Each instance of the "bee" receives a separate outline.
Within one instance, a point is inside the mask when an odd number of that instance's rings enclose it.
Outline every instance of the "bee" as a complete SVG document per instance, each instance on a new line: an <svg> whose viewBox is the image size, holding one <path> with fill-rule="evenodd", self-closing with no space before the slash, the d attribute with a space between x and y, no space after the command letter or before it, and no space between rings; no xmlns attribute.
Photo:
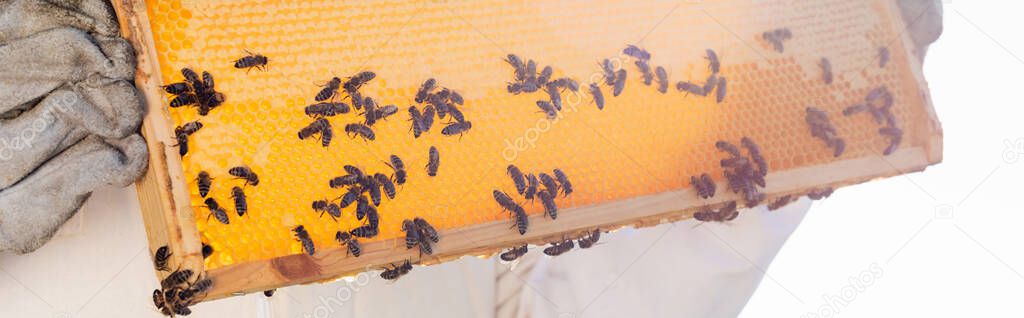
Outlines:
<svg viewBox="0 0 1024 318"><path fill-rule="evenodd" d="M601 233L600 229L594 229L589 235L582 237L577 240L578 244L581 249L587 249L591 247L599 241Z"/></svg>
<svg viewBox="0 0 1024 318"><path fill-rule="evenodd" d="M524 197L528 200L532 200L538 189L539 181L534 174L530 174L526 176L527 186L524 192Z"/></svg>
<svg viewBox="0 0 1024 318"><path fill-rule="evenodd" d="M827 58L822 58L818 64L821 67L823 80L825 84L832 84L833 80L833 75L831 61Z"/></svg>
<svg viewBox="0 0 1024 318"><path fill-rule="evenodd" d="M349 135L349 136L354 138L357 136L361 137L365 140L371 141L375 140L375 134L372 129L368 126L363 124L357 123L351 123L346 125L345 130Z"/></svg>
<svg viewBox="0 0 1024 318"><path fill-rule="evenodd" d="M545 66L540 73L540 74L537 78L537 83L541 85L547 84L553 72L553 69L549 66Z"/></svg>
<svg viewBox="0 0 1024 318"><path fill-rule="evenodd" d="M367 126L371 126L375 124L377 119L376 112L377 114L377 105L375 101L370 97L365 97L362 104L364 108L363 114L365 119L365 123Z"/></svg>
<svg viewBox="0 0 1024 318"><path fill-rule="evenodd" d="M709 67L712 72L716 74L720 72L720 68L721 66L719 58L717 54L714 50L710 49L706 49L706 54L705 59L707 59L709 63Z"/></svg>
<svg viewBox="0 0 1024 318"><path fill-rule="evenodd" d="M558 209L553 197L549 195L549 193L545 191L540 192L536 194L540 199L545 209L545 213L553 219L557 219L557 213Z"/></svg>
<svg viewBox="0 0 1024 318"><path fill-rule="evenodd" d="M526 68L526 81L529 82L536 84L534 85L539 85L536 80L537 73L536 70L536 65L535 61L531 59L527 61ZM529 91L527 92L531 92L533 91Z"/></svg>
<svg viewBox="0 0 1024 318"><path fill-rule="evenodd" d="M375 110L374 113L375 120L383 120L392 115L396 114L398 111L398 107L394 105L388 105L383 107L382 107Z"/></svg>
<svg viewBox="0 0 1024 318"><path fill-rule="evenodd" d="M350 106L341 102L321 102L306 106L304 111L306 115L314 118L323 117L329 117L341 114L349 113L351 110Z"/></svg>
<svg viewBox="0 0 1024 318"><path fill-rule="evenodd" d="M719 79L717 74L711 74L707 79L705 83L702 88L703 90L706 94L710 94L716 87L718 83Z"/></svg>
<svg viewBox="0 0 1024 318"><path fill-rule="evenodd" d="M629 45L623 50L623 54L642 60L649 60L651 56L649 52L634 45Z"/></svg>
<svg viewBox="0 0 1024 318"><path fill-rule="evenodd" d="M524 176L518 167L514 165L510 164L507 168L507 173L512 179L514 183L519 194L524 194L526 187L526 182Z"/></svg>
<svg viewBox="0 0 1024 318"><path fill-rule="evenodd" d="M351 234L347 232L338 231L336 234L335 239L342 245L347 247L349 253L358 258L361 254L361 246L357 240L351 236Z"/></svg>
<svg viewBox="0 0 1024 318"><path fill-rule="evenodd" d="M218 221L223 224L229 224L230 221L226 212L219 204L216 200L211 197L204 201L206 208L211 212L210 216L212 216Z"/></svg>
<svg viewBox="0 0 1024 318"><path fill-rule="evenodd" d="M173 253L170 252L168 246L164 245L157 249L154 255L154 264L155 268L159 271L169 271L168 267L168 262Z"/></svg>
<svg viewBox="0 0 1024 318"><path fill-rule="evenodd" d="M558 256L563 254L569 251L575 247L575 245L572 240L567 240L557 243L553 243L548 247L543 250L544 254L551 256Z"/></svg>
<svg viewBox="0 0 1024 318"><path fill-rule="evenodd" d="M361 94L357 91L351 91L353 92L348 92L349 96L351 102L353 107L357 110L363 109L363 105L364 99Z"/></svg>
<svg viewBox="0 0 1024 318"><path fill-rule="evenodd" d="M538 100L536 103L538 107L545 113L548 119L553 119L557 117L557 111L553 105L549 101L543 100Z"/></svg>
<svg viewBox="0 0 1024 318"><path fill-rule="evenodd" d="M439 237L438 233L435 228L422 218L416 217L413 221L421 232L423 238L424 237L435 243L439 243Z"/></svg>
<svg viewBox="0 0 1024 318"><path fill-rule="evenodd" d="M510 211L514 219L514 224L513 226L517 228L518 232L522 235L524 235L528 229L529 223L528 215L526 214L524 209L520 206L516 205L514 210Z"/></svg>
<svg viewBox="0 0 1024 318"><path fill-rule="evenodd" d="M658 79L658 85L659 83L658 91L663 94L667 93L669 83L667 73L663 67L659 66L655 68L655 73ZM646 83L646 78L645 81Z"/></svg>
<svg viewBox="0 0 1024 318"><path fill-rule="evenodd" d="M379 215L376 209L372 206L368 204L362 204L361 207L363 207L363 214L365 215L368 226L370 226L374 228L378 228L379 224Z"/></svg>
<svg viewBox="0 0 1024 318"><path fill-rule="evenodd" d="M888 48L886 47L882 47L878 49L879 67L881 68L885 68L888 63L890 59L890 52Z"/></svg>
<svg viewBox="0 0 1024 318"><path fill-rule="evenodd" d="M456 91L452 90L450 93L449 100L450 101L455 104L460 105L464 105L464 99L461 94Z"/></svg>
<svg viewBox="0 0 1024 318"><path fill-rule="evenodd" d="M312 209L317 212L321 212L319 217L321 217L326 213L334 219L341 217L341 207L337 204L331 202L327 200L317 200L312 203Z"/></svg>
<svg viewBox="0 0 1024 318"><path fill-rule="evenodd" d="M312 256L315 252L315 248L314 243L306 230L303 225L299 225L292 229L297 241L301 243L303 249L308 255Z"/></svg>
<svg viewBox="0 0 1024 318"><path fill-rule="evenodd" d="M431 146L428 153L428 162L426 166L427 174L432 177L437 175L438 170L440 162L439 156L439 152L435 146Z"/></svg>
<svg viewBox="0 0 1024 318"><path fill-rule="evenodd" d="M436 82L435 78L429 78L422 84L416 94L415 101L417 103L423 103L426 99L429 93L435 88Z"/></svg>
<svg viewBox="0 0 1024 318"><path fill-rule="evenodd" d="M686 81L682 81L677 83L676 87L678 91L683 92L687 92L687 94L692 94L700 96L705 96L707 95L702 86Z"/></svg>
<svg viewBox="0 0 1024 318"><path fill-rule="evenodd" d="M160 289L155 289L152 294L153 302L156 308L162 311L163 314L171 317L172 313L168 307L167 309L167 304L163 294Z"/></svg>
<svg viewBox="0 0 1024 318"><path fill-rule="evenodd" d="M507 90L510 94L517 95L523 92L524 92L524 83L514 82L516 83L507 83Z"/></svg>
<svg viewBox="0 0 1024 318"><path fill-rule="evenodd" d="M373 178L365 178L364 181L365 185L363 186L363 190L367 191L371 199L375 206L379 206L381 202L382 197L382 193L380 188L377 183Z"/></svg>
<svg viewBox="0 0 1024 318"><path fill-rule="evenodd" d="M365 71L358 73L354 76L347 79L343 86L346 92L355 92L363 85L376 77L375 73L371 71Z"/></svg>
<svg viewBox="0 0 1024 318"><path fill-rule="evenodd" d="M815 200L820 200L828 197L833 193L833 189L830 187L826 188L813 190L809 192L808 193L807 195L810 199Z"/></svg>
<svg viewBox="0 0 1024 318"><path fill-rule="evenodd" d="M235 205L236 211L239 217L244 216L247 212L247 200L246 195L241 187L237 186L232 188L232 196Z"/></svg>
<svg viewBox="0 0 1024 318"><path fill-rule="evenodd" d="M332 188L341 188L341 187L353 185L358 183L361 176L357 175L352 175L348 175L337 177L329 181L329 186Z"/></svg>
<svg viewBox="0 0 1024 318"><path fill-rule="evenodd" d="M868 105L864 104L857 104L844 108L845 109L841 112L845 116L851 116L855 114L863 112L868 110Z"/></svg>
<svg viewBox="0 0 1024 318"><path fill-rule="evenodd" d="M526 79L526 71L525 66L522 61L519 57L513 54L508 54L505 61L513 67L515 71L514 76L517 81L522 81Z"/></svg>
<svg viewBox="0 0 1024 318"><path fill-rule="evenodd" d="M180 95L189 93L192 91L192 87L190 83L184 82L179 82L166 85L161 87L165 92L171 94L176 95Z"/></svg>
<svg viewBox="0 0 1024 318"><path fill-rule="evenodd" d="M728 153L732 157L737 158L742 156L739 149L734 145L728 142L724 141L718 141L714 144L718 150Z"/></svg>
<svg viewBox="0 0 1024 318"><path fill-rule="evenodd" d="M397 266L392 264L390 268L386 268L379 276L384 279L393 281L398 279L406 274L411 271L412 267L411 263L407 260L401 265Z"/></svg>
<svg viewBox="0 0 1024 318"><path fill-rule="evenodd" d="M756 143L751 139L747 137L743 137L741 140L741 145L746 148L752 160L757 167L757 171L761 176L767 175L768 169L768 165L766 161L762 155L760 150Z"/></svg>
<svg viewBox="0 0 1024 318"><path fill-rule="evenodd" d="M410 106L408 110L410 117L409 121L413 122L410 129L413 132L414 138L418 138L425 130L423 126L423 116L419 110L414 106Z"/></svg>
<svg viewBox="0 0 1024 318"><path fill-rule="evenodd" d="M182 75L185 80L189 85L193 85L198 82L200 82L199 75L193 70L189 68L182 68L181 71Z"/></svg>
<svg viewBox="0 0 1024 318"><path fill-rule="evenodd" d="M420 243L421 239L422 241L421 235L413 221L407 219L402 222L402 231L406 232L405 243L408 250Z"/></svg>
<svg viewBox="0 0 1024 318"><path fill-rule="evenodd" d="M380 185L382 189L384 194L390 199L394 199L396 193L396 189L394 184L389 177L381 173L376 173L374 176L378 185Z"/></svg>
<svg viewBox="0 0 1024 318"><path fill-rule="evenodd" d="M597 106L598 110L603 110L605 102L603 94L599 86L595 83L591 83L589 87L590 94L593 96L594 101Z"/></svg>
<svg viewBox="0 0 1024 318"><path fill-rule="evenodd" d="M554 169L553 172L558 183L559 183L564 196L567 196L573 192L573 188L571 183L568 178L562 170L558 169Z"/></svg>
<svg viewBox="0 0 1024 318"><path fill-rule="evenodd" d="M723 77L719 79L718 84L716 90L716 103L722 103L724 100L726 96L726 92L727 84L726 78Z"/></svg>
<svg viewBox="0 0 1024 318"><path fill-rule="evenodd" d="M560 78L553 81L554 85L560 87L566 88L573 92L577 92L580 88L578 82L570 78Z"/></svg>
<svg viewBox="0 0 1024 318"><path fill-rule="evenodd" d="M615 83L613 89L613 97L619 96L624 88L625 83L627 78L627 72L623 69L619 69L616 74Z"/></svg>
<svg viewBox="0 0 1024 318"><path fill-rule="evenodd" d="M332 98L336 95L341 84L341 79L337 77L333 77L330 81L325 84L320 92L314 97L317 102L321 102Z"/></svg>
<svg viewBox="0 0 1024 318"><path fill-rule="evenodd" d="M214 253L214 249L211 245L204 243L202 245L202 254L204 259L209 257L210 256Z"/></svg>
<svg viewBox="0 0 1024 318"><path fill-rule="evenodd" d="M406 183L407 173L405 169L404 163L401 158L396 155L390 155L390 163L384 163L395 171L394 176L394 183L395 183L400 185Z"/></svg>
<svg viewBox="0 0 1024 318"><path fill-rule="evenodd" d="M887 156L893 153L898 147L902 139L903 132L898 128L889 126L891 127L883 127L878 130L879 134L886 136L890 138L890 142L886 149L884 150L883 154Z"/></svg>
<svg viewBox="0 0 1024 318"><path fill-rule="evenodd" d="M545 89L546 93L548 93L551 103L556 110L561 111L562 107L562 102L560 94L558 87L552 84L548 84Z"/></svg>
<svg viewBox="0 0 1024 318"><path fill-rule="evenodd" d="M843 154L845 150L846 144L844 140L839 138L829 140L828 145L833 148L833 156L835 157L839 157Z"/></svg>
<svg viewBox="0 0 1024 318"><path fill-rule="evenodd" d="M644 84L649 86L653 82L654 74L646 60L636 60L635 64L639 70L642 76L643 82Z"/></svg>
<svg viewBox="0 0 1024 318"><path fill-rule="evenodd" d="M794 197L791 195L786 195L781 197L780 197L768 205L767 208L771 211L777 210L787 205L793 201L794 201Z"/></svg>
<svg viewBox="0 0 1024 318"><path fill-rule="evenodd" d="M201 279L190 286L189 290L195 294L200 294L205 292L212 288L213 284L213 280L206 278L208 279Z"/></svg>
<svg viewBox="0 0 1024 318"><path fill-rule="evenodd" d="M201 197L205 198L209 193L212 183L212 179L209 174L205 171L200 171L197 176L196 181L198 190Z"/></svg>
<svg viewBox="0 0 1024 318"><path fill-rule="evenodd" d="M422 120L423 131L426 132L430 130L432 126L434 119L435 113L435 108L429 105L424 108Z"/></svg>
<svg viewBox="0 0 1024 318"><path fill-rule="evenodd" d="M710 209L704 209L693 214L693 218L702 222L724 222L734 220L738 215L737 204L735 201L731 201L722 208L717 211L714 211Z"/></svg>
<svg viewBox="0 0 1024 318"><path fill-rule="evenodd" d="M264 296L270 298L268 297L272 297L275 294L276 290L277 289L269 289L271 290L267 290L263 291Z"/></svg>
<svg viewBox="0 0 1024 318"><path fill-rule="evenodd" d="M175 136L179 150L179 155L184 156L188 151L188 138L193 134L203 127L202 123L198 121L192 121L194 122L189 122L175 128Z"/></svg>
<svg viewBox="0 0 1024 318"><path fill-rule="evenodd" d="M456 106L452 104L448 104L447 109L452 118L456 120L456 122L465 122L465 119L463 114Z"/></svg>
<svg viewBox="0 0 1024 318"><path fill-rule="evenodd" d="M317 118L317 119L305 127L299 130L298 135L299 139L302 140L309 138L318 133L321 133L321 141L324 146L328 146L333 135L331 134L332 128L330 122L324 118Z"/></svg>
<svg viewBox="0 0 1024 318"><path fill-rule="evenodd" d="M715 185L708 174L704 173L700 177L696 176L691 176L690 182L692 186L697 190L698 196L703 199L707 199L713 197L715 193Z"/></svg>
<svg viewBox="0 0 1024 318"><path fill-rule="evenodd" d="M472 123L469 121L462 121L456 122L450 124L442 129L442 134L447 136L456 135L461 135L468 131L472 127Z"/></svg>
<svg viewBox="0 0 1024 318"><path fill-rule="evenodd" d="M244 166L237 166L229 169L229 174L238 178L246 180L245 184L248 185L250 184L256 186L259 184L259 180L258 175L254 172L248 167L243 165Z"/></svg>
<svg viewBox="0 0 1024 318"><path fill-rule="evenodd" d="M349 206L353 203L358 199L361 198L361 194L362 190L360 187L350 187L348 191L343 195L339 204L341 208L345 208Z"/></svg>
<svg viewBox="0 0 1024 318"><path fill-rule="evenodd" d="M548 192L549 196L553 198L557 196L559 190L559 186L556 182L554 178L549 175L545 173L540 173L539 176L540 181L544 186L546 191Z"/></svg>
<svg viewBox="0 0 1024 318"><path fill-rule="evenodd" d="M247 69L247 73L254 68L263 71L265 71L269 60L266 56L258 54L254 54L246 50L247 55L239 59L234 62L234 67L237 69Z"/></svg>
<svg viewBox="0 0 1024 318"><path fill-rule="evenodd" d="M351 235L356 237L365 238L371 238L377 235L379 231L378 227L369 225L365 225L356 228L350 231Z"/></svg>
<svg viewBox="0 0 1024 318"><path fill-rule="evenodd" d="M604 76L605 84L609 86L614 86L616 82L617 76L614 69L613 65L609 59L604 59L601 65Z"/></svg>
<svg viewBox="0 0 1024 318"><path fill-rule="evenodd" d="M514 247L507 251L500 254L500 259L507 262L512 262L526 254L528 251L528 245L521 245L523 246Z"/></svg>
<svg viewBox="0 0 1024 318"><path fill-rule="evenodd" d="M187 283L193 275L193 271L189 269L183 269L174 271L161 281L161 285L165 290L171 287L181 285Z"/></svg>
<svg viewBox="0 0 1024 318"><path fill-rule="evenodd" d="M512 211L518 209L522 208L509 196L505 193L499 190L493 190L492 194L497 203L505 210L512 212Z"/></svg>

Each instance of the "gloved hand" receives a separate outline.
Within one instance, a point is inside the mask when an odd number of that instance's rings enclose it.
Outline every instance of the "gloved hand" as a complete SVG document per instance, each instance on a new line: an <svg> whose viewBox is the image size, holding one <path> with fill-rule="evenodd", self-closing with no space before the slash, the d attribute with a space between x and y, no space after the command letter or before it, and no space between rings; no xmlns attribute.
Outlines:
<svg viewBox="0 0 1024 318"><path fill-rule="evenodd" d="M119 36L117 22L106 0L12 0L0 2L0 168L0 251L31 252L44 244L62 224L74 214L94 189L106 185L127 186L137 179L146 168L148 156L145 142L137 133L144 112L141 99L132 83L135 67L135 58L130 44Z"/></svg>

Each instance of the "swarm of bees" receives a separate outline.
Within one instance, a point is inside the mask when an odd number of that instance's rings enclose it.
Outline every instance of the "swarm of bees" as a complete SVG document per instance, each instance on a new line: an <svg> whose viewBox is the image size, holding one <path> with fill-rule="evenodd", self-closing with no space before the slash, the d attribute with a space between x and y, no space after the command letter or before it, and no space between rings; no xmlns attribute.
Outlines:
<svg viewBox="0 0 1024 318"><path fill-rule="evenodd" d="M886 87L882 86L871 90L866 97L864 103L847 107L843 111L843 116L851 116L860 113L866 112L870 114L876 123L883 124L883 127L879 128L878 133L883 136L889 139L888 146L884 149L883 154L887 156L893 153L898 147L902 140L903 133L901 129L897 127L896 119L891 110L894 103L893 96Z"/></svg>
<svg viewBox="0 0 1024 318"><path fill-rule="evenodd" d="M765 187L765 177L768 172L768 165L759 148L749 137L742 137L741 144L746 150L748 156L744 156L737 146L725 141L718 141L715 145L718 150L727 153L729 157L720 161L729 189L734 193L741 194L747 207L753 207L759 205L766 196L758 190Z"/></svg>
<svg viewBox="0 0 1024 318"><path fill-rule="evenodd" d="M779 53L784 53L785 49L784 42L792 38L792 32L787 28L780 28L774 30L766 31L762 33L762 39L771 45L773 49Z"/></svg>
<svg viewBox="0 0 1024 318"><path fill-rule="evenodd" d="M225 100L224 94L216 91L214 86L215 84L213 76L210 73L203 71L201 80L197 73L189 68L183 68L181 71L185 81L170 84L162 87L165 92L171 94L173 97L169 105L173 108L188 106L192 106L197 108L200 115L205 116L213 109L221 105Z"/></svg>
<svg viewBox="0 0 1024 318"><path fill-rule="evenodd" d="M429 132L433 125L435 113L438 120L449 120L441 131L444 136L461 135L472 128L472 123L466 120L464 115L460 108L464 105L465 101L461 94L454 90L438 86L436 78L428 78L420 87L416 94L415 100L422 108L422 112L415 106L410 106L409 112L412 125L411 130L415 138L419 138L424 133Z"/></svg>
<svg viewBox="0 0 1024 318"><path fill-rule="evenodd" d="M535 197L540 199L545 211L545 215L553 220L557 218L558 207L555 200L560 192L565 196L570 195L574 190L571 182L566 174L561 170L556 168L552 172L554 176L544 173L524 175L522 171L514 165L508 165L507 172L515 186L518 193L527 200L531 200ZM521 235L525 234L528 228L528 217L521 205L504 192L499 190L494 190L492 194L495 200L503 209L511 214L515 226Z"/></svg>
<svg viewBox="0 0 1024 318"><path fill-rule="evenodd" d="M545 66L538 74L536 61L530 59L524 63L522 59L514 54L508 54L505 60L514 70L514 81L507 84L507 88L508 92L514 95L525 93L531 93L543 90L547 95L549 99L536 101L536 104L546 116L549 120L556 118L563 107L563 102L561 94L567 89L573 92L578 92L580 88L578 82L571 78L566 77L555 79L552 78L554 70L551 66ZM603 106L603 99L599 104L599 108Z"/></svg>
<svg viewBox="0 0 1024 318"><path fill-rule="evenodd" d="M375 100L368 96L362 96L358 89L377 76L373 71L363 71L343 81L340 77L334 77L322 86L320 91L314 96L315 103L305 106L304 113L314 121L299 130L298 136L301 141L319 135L318 139L323 147L328 147L333 139L334 133L333 126L327 118L350 113L353 109L362 111L363 121L359 122L346 124L343 129L352 138L361 138L367 141L374 141L376 136L371 127L377 122L397 113L399 108L394 105L379 106ZM341 101L346 98L350 100L351 106ZM341 97L341 91L345 91L345 97Z"/></svg>
<svg viewBox="0 0 1024 318"><path fill-rule="evenodd" d="M691 176L690 181L691 186L696 190L699 197L703 199L707 199L713 197L715 194L717 186L714 181L708 173L704 173L699 176Z"/></svg>
<svg viewBox="0 0 1024 318"><path fill-rule="evenodd" d="M833 156L838 157L842 155L845 150L846 143L843 138L838 137L838 133L832 124L826 112L815 107L807 107L806 110L805 120L808 125L812 136L825 142L828 147L833 149Z"/></svg>
<svg viewBox="0 0 1024 318"><path fill-rule="evenodd" d="M786 206L791 203L795 201L797 197L790 195L785 195L778 198L769 204L767 207L769 211L774 211Z"/></svg>
<svg viewBox="0 0 1024 318"><path fill-rule="evenodd" d="M727 79L718 75L721 68L721 63L716 52L711 49L707 49L705 59L707 59L711 73L707 78L703 84L700 84L688 81L681 81L676 84L676 87L679 92L684 92L688 95L691 94L704 97L709 95L715 92L716 103L722 103L726 97L727 91Z"/></svg>
<svg viewBox="0 0 1024 318"><path fill-rule="evenodd" d="M731 201L718 210L713 210L707 207L702 208L701 210L693 214L694 219L703 222L725 222L733 220L737 217L739 213L737 209L737 205L736 201Z"/></svg>
<svg viewBox="0 0 1024 318"><path fill-rule="evenodd" d="M208 219L212 217L222 224L231 224L226 210L214 197L207 197L212 186L212 179L207 171L200 171L195 179L200 196L205 198L204 205L210 212ZM259 184L259 176L247 166L243 165L234 167L229 169L228 173L238 179L244 180L243 186L251 185L255 186ZM231 190L231 195L235 210L239 217L244 216L248 211L247 196L243 187L235 186Z"/></svg>
<svg viewBox="0 0 1024 318"><path fill-rule="evenodd" d="M161 288L153 290L152 298L155 306L162 314L172 317L176 315L187 316L191 314L190 306L203 298L213 285L213 280L206 278L204 274L195 275L192 270L187 269L169 270L168 263L172 254L167 245L159 247L154 254L154 266L158 271L169 272L168 276L161 281Z"/></svg>

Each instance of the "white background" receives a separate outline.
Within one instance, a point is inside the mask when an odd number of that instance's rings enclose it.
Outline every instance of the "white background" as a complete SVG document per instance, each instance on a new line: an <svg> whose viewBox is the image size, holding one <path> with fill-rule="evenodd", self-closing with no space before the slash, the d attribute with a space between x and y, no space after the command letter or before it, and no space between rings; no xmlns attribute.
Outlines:
<svg viewBox="0 0 1024 318"><path fill-rule="evenodd" d="M838 295L856 277L876 263L882 272L881 278L853 294L854 299L845 305L835 302L840 317L1024 317L1021 301L1024 297L1024 230L1024 208L1019 204L1024 196L1024 154L1015 162L1002 159L1007 141L1024 143L1024 104L1022 100L1024 64L1024 7L1019 1L975 1L955 0L945 4L945 32L930 49L924 67L935 106L944 131L944 162L923 172L843 189L827 200L816 203L767 271L771 279L765 279L743 312L743 317L799 317L819 311L826 302L823 295ZM951 211L951 217L944 217L943 211Z"/></svg>
<svg viewBox="0 0 1024 318"><path fill-rule="evenodd" d="M1014 203L1024 192L1018 177L1024 176L1024 153L1014 153L1007 143L1024 143L1024 111L1017 93L1023 90L1019 74L1024 73L1024 19L1018 16L1024 7L1016 1L955 1L945 4L945 31L924 62L934 104L945 133L944 163L919 173L842 189L825 201L817 202L767 270L767 276L742 312L742 317L810 317L821 312L823 317L1023 317L1024 257L1021 207ZM147 294L156 286L133 189L106 189L97 192L80 214L74 217L47 246L28 256L0 255L0 317L157 317ZM491 312L488 276L494 275L491 263L476 259L422 269L394 286L374 283L361 289L361 299L394 299L395 290L418 290L401 303L416 302L426 316L477 316ZM265 317L267 307L294 306L299 313L318 308L313 287L287 288L269 302L257 294L197 306L195 317L225 317L225 313L243 317ZM429 291L443 288L465 290L481 299L474 300ZM644 305L644 295L638 294L633 299L611 298L625 306ZM366 304L356 299L332 316L343 316ZM430 281L429 277L484 277L446 281L444 286ZM868 284L849 281L865 273L875 278ZM629 237L609 237L606 251ZM680 304L715 301L719 299L679 299ZM584 254L570 253L567 260L589 258ZM788 216L777 214L763 217L782 219ZM624 287L612 285L609 295ZM320 289L338 290L339 284ZM642 234L656 233L657 229L647 229ZM598 310L582 316L601 315Z"/></svg>

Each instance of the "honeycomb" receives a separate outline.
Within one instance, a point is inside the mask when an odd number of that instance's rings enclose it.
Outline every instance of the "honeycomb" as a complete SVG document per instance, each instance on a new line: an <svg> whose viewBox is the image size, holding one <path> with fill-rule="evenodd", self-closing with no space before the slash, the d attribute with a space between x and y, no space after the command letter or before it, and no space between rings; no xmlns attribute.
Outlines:
<svg viewBox="0 0 1024 318"><path fill-rule="evenodd" d="M927 129L919 126L928 116L900 31L902 24L887 1L719 1L695 3L672 1L501 1L155 0L146 2L163 83L181 82L181 67L211 72L228 100L203 118L190 108L170 109L177 124L200 119L206 126L190 138L190 152L182 159L186 177L207 170L214 178L211 195L223 205L231 207L230 187L244 184L228 175L228 168L245 163L261 176L259 186L247 186L249 214L240 218L229 208L230 226L209 218L194 180L188 180L201 239L217 251L205 263L207 269L302 252L289 229L303 224L319 249L338 248L334 233L361 225L353 216L354 204L336 221L311 211L311 201L343 195L343 190L328 188L328 180L344 174L342 166L349 163L366 171L391 173L384 162L391 153L403 158L410 175L394 200L385 199L380 208L381 234L368 242L400 237L402 220L422 216L443 231L488 222L509 222L490 194L495 188L514 195L514 186L504 171L511 162L530 174L561 168L573 181L576 193L557 200L560 208L586 206L689 187L689 176L707 172L722 181L715 142L749 136L760 144L772 172L880 154L887 144L869 115L842 117L842 108L863 101L869 90L886 85L896 99L894 114L905 134L903 147L910 147ZM351 76L367 69L378 75L360 90L363 95L401 108L398 114L374 126L378 138L371 142L350 138L339 129L328 149L313 140L298 140L296 131L313 121L302 112L329 78ZM583 86L602 80L599 62L607 57L630 74L623 94L616 97L603 85L606 105L599 111L588 94L563 94L566 106L557 119L547 121L534 104L544 92L513 95L505 91L514 71L502 59L510 53L554 67L555 77L573 77ZM465 96L464 115L474 126L465 136L441 136L439 124L421 138L412 138L407 111L420 84L429 77ZM722 61L721 75L729 79L728 96L720 105L711 97L688 96L673 89L678 81L702 82L710 74L703 54L708 47L716 50ZM808 132L803 110L812 105L828 112L848 148L840 159ZM631 59L621 53L626 44L635 44L651 52L650 65L666 68L671 88L665 95L642 83ZM249 51L270 57L268 71L237 70L232 64ZM783 27L794 32L781 54L760 38L763 31ZM438 147L442 161L437 177L427 177L424 167L430 146ZM832 85L823 84L817 62L823 57L830 58L836 79ZM352 113L329 118L336 129L362 118ZM887 67L879 68L876 55L882 46L894 53ZM538 201L523 204L531 215L544 212Z"/></svg>

